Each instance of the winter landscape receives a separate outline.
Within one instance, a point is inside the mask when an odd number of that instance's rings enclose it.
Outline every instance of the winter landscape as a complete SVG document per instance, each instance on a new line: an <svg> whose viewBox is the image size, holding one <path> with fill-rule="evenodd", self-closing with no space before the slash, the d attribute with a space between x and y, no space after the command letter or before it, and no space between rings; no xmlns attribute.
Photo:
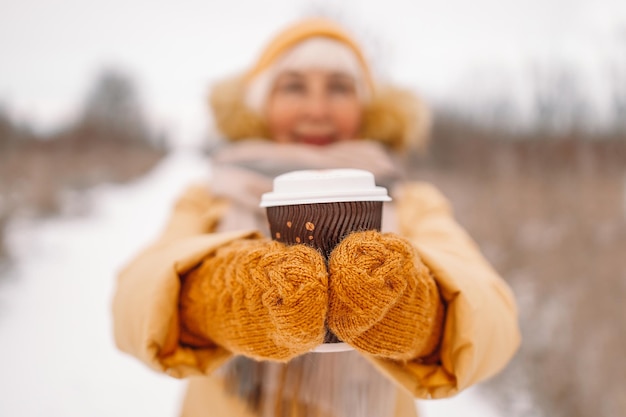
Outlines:
<svg viewBox="0 0 626 417"><path fill-rule="evenodd" d="M457 218L517 295L524 343L511 364L500 375L449 400L417 402L421 416L548 417L626 416L626 367L621 360L626 340L623 300L626 295L626 46L626 6L615 0L569 2L558 0L502 3L482 0L470 7L457 0L443 6L393 1L384 9L375 3L349 1L338 7L329 2L271 2L284 12L275 14L250 1L210 7L193 1L183 7L167 2L153 5L143 1L96 3L90 7L65 0L55 5L59 22L49 18L53 6L29 0L0 5L0 216L0 416L176 416L185 383L156 373L116 350L111 333L110 303L117 271L159 232L177 195L190 182L210 178L209 155L216 136L204 100L212 82L242 68L277 27L303 14L324 13L351 24L379 59L378 73L422 93L435 112L432 143L426 152L406 154L411 177L435 183L451 201ZM227 42L207 41L234 32Z"/></svg>

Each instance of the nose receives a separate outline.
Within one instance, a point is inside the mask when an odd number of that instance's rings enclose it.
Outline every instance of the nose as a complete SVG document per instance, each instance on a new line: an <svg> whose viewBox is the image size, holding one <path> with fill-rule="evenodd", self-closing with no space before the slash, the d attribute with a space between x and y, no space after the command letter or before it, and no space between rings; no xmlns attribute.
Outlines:
<svg viewBox="0 0 626 417"><path fill-rule="evenodd" d="M320 120L328 118L330 113L330 104L327 96L322 92L318 91L314 91L307 95L304 105L304 111L305 115L314 120Z"/></svg>

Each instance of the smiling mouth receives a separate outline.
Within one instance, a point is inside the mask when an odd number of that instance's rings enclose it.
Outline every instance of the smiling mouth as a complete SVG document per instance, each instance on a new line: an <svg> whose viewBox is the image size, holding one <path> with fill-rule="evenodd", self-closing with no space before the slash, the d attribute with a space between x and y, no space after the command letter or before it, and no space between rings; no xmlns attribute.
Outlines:
<svg viewBox="0 0 626 417"><path fill-rule="evenodd" d="M322 146L330 144L336 141L335 137L332 135L297 135L296 138L297 142L310 145Z"/></svg>

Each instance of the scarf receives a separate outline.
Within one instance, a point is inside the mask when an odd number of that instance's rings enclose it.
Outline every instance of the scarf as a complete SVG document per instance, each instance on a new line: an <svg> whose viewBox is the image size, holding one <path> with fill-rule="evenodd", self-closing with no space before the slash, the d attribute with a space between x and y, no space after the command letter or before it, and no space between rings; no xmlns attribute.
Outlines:
<svg viewBox="0 0 626 417"><path fill-rule="evenodd" d="M263 193L271 191L273 178L278 175L294 170L347 168L364 169L373 173L376 183L391 190L396 182L404 179L404 173L400 168L399 157L391 155L379 142L364 140L343 141L323 147L299 144L281 144L264 140L249 140L223 146L211 154L211 187L214 194L226 198L232 202L232 206L220 223L218 231L249 229L256 229L269 234L264 208L258 207ZM383 224L393 224L389 215L383 219Z"/></svg>

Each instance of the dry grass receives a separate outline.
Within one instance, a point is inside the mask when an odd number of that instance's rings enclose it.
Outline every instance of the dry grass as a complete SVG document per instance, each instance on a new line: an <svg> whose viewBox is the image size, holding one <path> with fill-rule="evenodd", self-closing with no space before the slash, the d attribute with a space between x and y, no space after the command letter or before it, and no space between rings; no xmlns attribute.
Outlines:
<svg viewBox="0 0 626 417"><path fill-rule="evenodd" d="M626 415L626 402L621 394L626 386L626 365L622 355L626 344L626 317L623 306L626 293L626 138L616 138L593 142L569 138L517 141L491 140L476 132L459 130L454 134L444 128L438 128L432 154L415 161L413 176L433 182L451 199L458 219L478 242L487 257L512 287L519 302L523 344L515 359L505 371L485 385L486 392L498 400L504 415L521 416L579 417L595 415L620 417Z"/></svg>
<svg viewBox="0 0 626 417"><path fill-rule="evenodd" d="M144 146L133 146L117 141L92 140L73 136L48 141L32 140L21 142L14 142L0 150L0 258L8 253L2 242L3 231L10 219L17 216L41 217L60 214L64 208L63 197L68 191L79 192L97 184L108 182L123 182L142 175L159 161L165 152Z"/></svg>

